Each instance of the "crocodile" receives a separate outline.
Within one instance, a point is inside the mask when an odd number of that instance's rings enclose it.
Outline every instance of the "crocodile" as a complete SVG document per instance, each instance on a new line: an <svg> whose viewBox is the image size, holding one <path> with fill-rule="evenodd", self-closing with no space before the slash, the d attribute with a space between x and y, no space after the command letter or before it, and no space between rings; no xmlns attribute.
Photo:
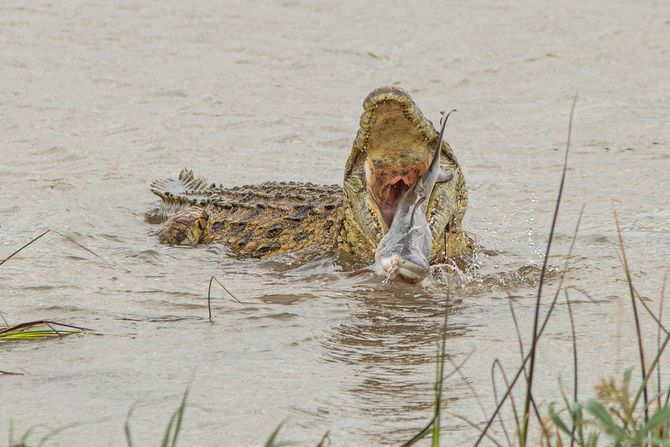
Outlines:
<svg viewBox="0 0 670 447"><path fill-rule="evenodd" d="M225 187L208 182L187 169L182 170L177 179L163 179L154 181L149 189L163 200L152 221L164 223L158 232L158 240L163 244L195 245L221 241L227 244L234 255L262 258L296 252L335 253L361 263L372 264L379 241L388 231L401 198L429 168L439 135L405 90L395 86L376 88L364 100L360 125L345 166L343 186L290 182L267 182L248 186ZM450 173L451 180L435 186L425 205L426 218L430 226L432 247L429 263L442 263L447 258L459 258L473 252L474 238L461 227L467 204L467 191L462 170L449 144L444 140L440 148L441 154L440 165L443 171Z"/></svg>

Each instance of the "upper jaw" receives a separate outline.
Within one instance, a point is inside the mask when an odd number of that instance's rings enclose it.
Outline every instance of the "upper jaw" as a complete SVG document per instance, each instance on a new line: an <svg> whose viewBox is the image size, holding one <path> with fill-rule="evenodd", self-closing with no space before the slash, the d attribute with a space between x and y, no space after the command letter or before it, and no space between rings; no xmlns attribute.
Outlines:
<svg viewBox="0 0 670 447"><path fill-rule="evenodd" d="M436 144L437 134L432 124L424 117L407 92L400 88L391 86L375 89L366 98L363 105L364 111L360 121L360 127L350 155L345 173L345 189L349 188L360 198L366 197L368 216L365 217L372 220L377 231L370 235L377 243L390 227L397 204L402 196L420 177L428 168Z"/></svg>

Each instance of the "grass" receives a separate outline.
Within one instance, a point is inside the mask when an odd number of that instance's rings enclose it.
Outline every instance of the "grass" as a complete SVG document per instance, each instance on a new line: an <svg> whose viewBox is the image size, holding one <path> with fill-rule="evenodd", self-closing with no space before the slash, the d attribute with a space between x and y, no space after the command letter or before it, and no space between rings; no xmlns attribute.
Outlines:
<svg viewBox="0 0 670 447"><path fill-rule="evenodd" d="M368 51L367 54L367 56L373 59L377 60L381 62L388 63L390 60L390 58L386 56L380 55L374 52L370 51Z"/></svg>
<svg viewBox="0 0 670 447"><path fill-rule="evenodd" d="M582 447L615 446L645 447L658 446L670 446L670 386L662 386L660 372L661 357L670 341L670 333L663 325L660 319L652 314L648 306L643 305L656 322L659 336L655 355L647 368L642 354L640 362L641 379L637 387L632 384L633 369L627 369L620 380L604 379L594 388L596 396L583 403L578 400L578 362L577 339L568 291L564 290L571 323L573 357L574 393L570 399L563 393L560 407L553 403L548 406L549 428L542 431L537 444L542 446L561 447L569 445ZM617 215L615 210L615 224L620 243L622 264L625 276L627 280L631 301L642 303L633 285ZM643 353L637 306L633 305L638 352ZM657 391L652 400L648 399L648 387L650 378L656 370ZM666 274L661 293L661 304L665 293ZM661 342L661 331L665 334ZM519 435L519 442L524 440Z"/></svg>
<svg viewBox="0 0 670 447"><path fill-rule="evenodd" d="M90 329L48 320L41 320L21 323L14 325L10 325L2 312L0 310L0 317L6 327L0 329L0 342L15 341L32 341L53 338L61 338L67 335L77 334L85 331L92 332ZM7 256L0 261L1 266L31 245L50 233L54 233L90 253L105 263L109 265L109 263L92 251L69 237L59 232L55 231L49 229L36 236Z"/></svg>
<svg viewBox="0 0 670 447"><path fill-rule="evenodd" d="M80 333L83 331L92 331L91 329L65 324L47 320L41 320L37 321L27 322L12 326L8 326L0 329L0 342L15 341L28 341L45 339L50 338L60 338L64 336Z"/></svg>
<svg viewBox="0 0 670 447"><path fill-rule="evenodd" d="M170 418L166 427L164 435L161 442L160 447L177 447L177 441L182 428L189 391L187 387L183 395L179 405ZM264 443L264 447L287 447L295 445L295 443L278 441L279 433L284 424L279 424ZM133 442L130 427L130 418L137 404L133 404L129 409L124 426L124 430L127 447L135 447L135 443ZM317 447L325 447L324 441L328 438L328 433L326 433Z"/></svg>
<svg viewBox="0 0 670 447"><path fill-rule="evenodd" d="M170 419L166 428L164 436L161 443L161 447L176 447L178 436L180 432L185 412L188 393L188 387L182 397L181 403ZM133 447L130 443L128 447Z"/></svg>
<svg viewBox="0 0 670 447"><path fill-rule="evenodd" d="M214 276L211 276L208 286L207 297L208 319L210 323L214 322L212 313L211 300L211 295L213 283L215 282L236 302L243 305L252 304L252 303L239 300L227 287Z"/></svg>
<svg viewBox="0 0 670 447"><path fill-rule="evenodd" d="M621 380L602 380L595 388L596 396L583 403L578 400L578 381L579 373L577 337L569 294L569 288L563 288L563 281L577 236L583 211L579 215L572 241L559 281L558 286L544 319L540 325L540 314L545 276L566 177L574 111L577 97L575 96L571 109L563 170L536 297L530 350L522 359L521 365L510 383L499 361L494 361L493 368L499 368L507 389L499 401L494 379L494 395L496 399L496 407L482 428L472 424L480 433L474 445L478 446L484 438L500 446L505 442L510 446L525 446L529 443L532 416L534 412L539 426L537 438L533 445L552 447L574 446L585 447L609 446L620 447L635 447L670 446L670 385L662 385L660 372L661 358L670 340L670 333L661 322L662 311L656 317L636 291L631 275L617 212L613 210L615 225L621 251L621 261L629 292L635 324L636 341L640 360L641 381L636 387L632 385L632 369L627 369ZM533 381L536 368L535 361L539 341L552 314L562 290L565 296L571 328L573 359L573 395L569 398L563 391L560 408L554 403L549 405L545 415L541 417L533 395ZM657 324L657 352L647 367L637 303L640 303ZM439 419L442 393L439 373L435 395L434 415L429 425L433 427L431 447L440 446ZM520 415L511 393L522 375L525 379L523 411ZM515 426L514 436L510 435L499 413L509 398ZM502 429L505 440L497 440L487 432L497 419ZM650 399L648 389L649 381L655 371L657 380L656 395ZM429 431L425 428L403 446L413 445L417 440L427 436ZM523 345L511 301L510 308L515 326L521 352ZM661 293L660 305L662 310L667 276L666 272Z"/></svg>
<svg viewBox="0 0 670 447"><path fill-rule="evenodd" d="M635 401L635 395L644 391L644 385L640 385L636 390L631 384L632 369L627 369L619 382L612 380L602 380L596 387L597 397L589 400L585 404L564 399L564 407L559 413L553 404L549 406L549 414L554 427L554 435L543 438L543 444L550 446L565 446L567 441L572 445L583 447L594 447L602 445L643 447L652 446L670 446L670 438L667 433L670 426L670 407L666 404L657 406L649 413L649 407L639 408ZM560 413L569 415L571 429Z"/></svg>
<svg viewBox="0 0 670 447"><path fill-rule="evenodd" d="M2 312L0 312L0 318L6 327L0 328L0 343L10 342L36 341L54 338L58 338L83 332L94 332L90 329L49 320L41 320L26 322L14 325L10 325ZM80 247L106 263L103 259L93 252L72 239L58 232L47 230L33 238L0 261L0 267L28 247L50 233L54 233ZM36 427L31 427L17 440L13 440L13 431L10 427L10 438L8 443L9 447L28 447L28 441ZM44 445L50 437L77 424L70 424L56 430L52 430L40 439L35 445L40 446ZM0 371L0 375L23 375L23 373Z"/></svg>

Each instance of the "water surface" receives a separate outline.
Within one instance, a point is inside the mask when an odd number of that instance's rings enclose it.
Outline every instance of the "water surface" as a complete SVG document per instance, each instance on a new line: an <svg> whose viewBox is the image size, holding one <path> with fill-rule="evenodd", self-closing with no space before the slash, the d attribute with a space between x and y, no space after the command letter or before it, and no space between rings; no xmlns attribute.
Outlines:
<svg viewBox="0 0 670 447"><path fill-rule="evenodd" d="M632 321L612 218L612 204L619 210L635 285L655 309L670 250L670 184L667 173L670 163L670 9L667 2L445 2L275 2L48 2L4 1L0 7L0 134L0 257L50 227L66 234L106 259L107 264L60 237L50 234L0 269L0 309L12 323L46 318L97 329L102 336L76 336L47 342L1 344L0 370L24 372L23 376L0 376L0 439L6 439L10 421L18 434L39 423L53 429L80 423L54 436L46 445L124 445L123 424L129 406L137 402L130 424L137 445L156 445L186 386L191 390L182 439L184 445L260 445L280 422L285 421L284 437L314 445L328 429L334 446L397 445L427 423L431 410L434 363L448 281L452 284L447 351L468 382L454 375L445 385L446 409L475 421L483 420L475 390L487 412L494 407L489 368L496 357L511 371L520 361L507 299L512 297L524 337L530 333L535 289L559 180L571 97L579 89L570 167L551 264L559 269L582 204L587 205L567 283L589 293L593 301L573 291L582 371L581 393L587 394L598 378L637 364ZM446 136L464 169L471 200L464 224L484 247L476 266L460 278L438 272L420 287L382 285L369 277L347 277L331 258L288 266L288 260L263 261L231 258L222 244L191 249L160 246L143 215L158 203L147 189L154 178L174 176L185 166L225 187L277 179L339 184L365 96L373 88L391 83L406 87L427 116L437 122L440 110L458 109ZM538 400L557 398L559 375L570 390L571 345L565 305L561 304L546 333L539 358ZM450 446L471 441L477 435L466 423L449 416L443 427ZM207 322L206 287L213 274L248 305L236 303L220 289L214 288L214 324ZM649 351L655 340L654 325L643 319ZM546 296L556 289L555 273Z"/></svg>

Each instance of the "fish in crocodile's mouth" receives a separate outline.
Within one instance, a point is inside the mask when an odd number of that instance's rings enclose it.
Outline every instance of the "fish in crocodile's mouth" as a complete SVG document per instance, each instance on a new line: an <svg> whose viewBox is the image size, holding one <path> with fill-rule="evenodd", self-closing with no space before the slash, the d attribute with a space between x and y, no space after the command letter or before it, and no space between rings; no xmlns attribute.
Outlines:
<svg viewBox="0 0 670 447"><path fill-rule="evenodd" d="M345 202L350 209L352 219L360 232L375 247L391 226L398 204L403 196L428 169L436 147L438 135L431 122L427 120L406 91L397 87L383 87L372 91L363 103L364 112L361 118L359 130L346 166L344 184ZM430 226L433 242L443 235L453 213L449 209L449 197L453 197L453 185L445 184L437 186L426 202L426 216ZM441 166L445 172L455 171L456 176L462 176L452 152L447 143L443 142L440 149L442 153Z"/></svg>
<svg viewBox="0 0 670 447"><path fill-rule="evenodd" d="M426 200L431 194L436 184L450 181L454 176L453 172L447 173L443 171L440 164L441 154L441 145L447 120L451 112L443 117L439 139L436 145L435 155L428 169L409 189L400 199L396 206L396 210L389 229L380 242L375 253L375 262L373 269L376 273L386 277L391 280L413 283L419 282L429 274L429 261L432 251L432 237L431 230L427 221L425 206Z"/></svg>

